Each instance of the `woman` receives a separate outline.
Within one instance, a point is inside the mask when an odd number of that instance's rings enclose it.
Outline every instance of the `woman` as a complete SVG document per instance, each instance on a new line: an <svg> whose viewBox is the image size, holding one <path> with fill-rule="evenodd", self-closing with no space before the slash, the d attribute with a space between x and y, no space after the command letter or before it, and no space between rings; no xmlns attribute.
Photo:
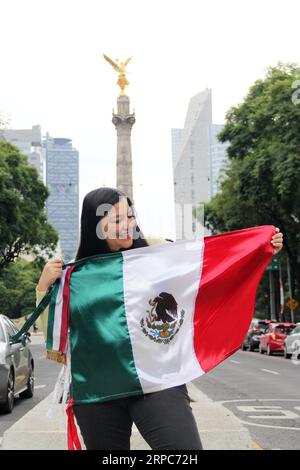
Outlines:
<svg viewBox="0 0 300 470"><path fill-rule="evenodd" d="M73 409L87 449L100 450L125 450L130 449L130 438L133 421L143 437L152 449L159 450L171 449L176 450L196 450L203 449L191 407L186 385L181 385L161 391L128 398L117 399L99 403L83 404L75 404ZM77 254L76 260L97 254L106 253L146 246L151 242L145 239L137 224L132 202L125 194L120 191L110 188L100 188L87 194L84 199L81 218L81 238ZM40 300L48 288L62 273L61 261L54 259L46 264L40 278L37 288L37 299ZM278 233L272 239L273 246L279 250L282 246L282 234ZM48 313L44 312L42 316L45 331Z"/></svg>

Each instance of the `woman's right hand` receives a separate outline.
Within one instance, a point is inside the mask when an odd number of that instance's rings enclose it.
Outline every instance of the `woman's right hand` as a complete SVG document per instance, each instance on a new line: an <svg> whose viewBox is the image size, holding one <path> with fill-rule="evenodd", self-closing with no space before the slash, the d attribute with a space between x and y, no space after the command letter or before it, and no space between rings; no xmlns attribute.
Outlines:
<svg viewBox="0 0 300 470"><path fill-rule="evenodd" d="M62 260L55 258L46 263L44 267L37 286L37 290L40 291L45 291L60 277L61 277L63 271L62 268Z"/></svg>

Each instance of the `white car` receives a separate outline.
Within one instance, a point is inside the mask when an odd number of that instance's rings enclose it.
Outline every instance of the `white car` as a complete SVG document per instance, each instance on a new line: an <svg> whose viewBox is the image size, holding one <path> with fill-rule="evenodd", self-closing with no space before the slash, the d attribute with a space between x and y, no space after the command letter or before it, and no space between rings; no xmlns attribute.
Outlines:
<svg viewBox="0 0 300 470"><path fill-rule="evenodd" d="M289 336L285 339L284 344L284 357L288 359L292 357L296 359L300 358L300 325L299 322Z"/></svg>

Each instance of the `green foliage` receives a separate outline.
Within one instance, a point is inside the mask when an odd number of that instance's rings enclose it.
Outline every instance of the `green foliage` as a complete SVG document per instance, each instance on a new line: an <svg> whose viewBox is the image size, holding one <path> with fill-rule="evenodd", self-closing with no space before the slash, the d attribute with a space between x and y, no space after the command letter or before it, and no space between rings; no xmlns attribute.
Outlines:
<svg viewBox="0 0 300 470"><path fill-rule="evenodd" d="M58 238L57 234L53 227L47 222L46 214L44 208L46 199L49 194L47 189L39 177L37 171L32 165L28 164L26 157L22 155L18 149L9 143L1 141L0 144L0 269L6 266L12 261L16 259L21 253L40 253L42 250L46 256L50 256L56 246Z"/></svg>
<svg viewBox="0 0 300 470"><path fill-rule="evenodd" d="M218 137L221 142L229 142L228 152L229 164L221 183L221 190L205 207L205 224L214 233L260 225L271 224L278 226L284 234L284 245L291 264L292 284L292 294L299 297L300 285L300 183L300 105L292 99L295 89L295 83L300 77L300 69L294 64L280 64L276 67L269 68L265 78L256 81L241 104L228 110L225 126Z"/></svg>
<svg viewBox="0 0 300 470"><path fill-rule="evenodd" d="M19 318L25 315L29 315L33 310L35 306L35 288L41 273L39 265L34 262L30 262L23 260L18 260L18 261L10 263L0 271L0 288L1 308L0 313L6 315L11 318Z"/></svg>

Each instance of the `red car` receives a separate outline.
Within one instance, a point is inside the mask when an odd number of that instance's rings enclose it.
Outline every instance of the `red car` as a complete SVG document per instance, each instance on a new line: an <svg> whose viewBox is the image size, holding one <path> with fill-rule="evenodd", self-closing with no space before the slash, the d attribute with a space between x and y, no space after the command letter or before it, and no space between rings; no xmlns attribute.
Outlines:
<svg viewBox="0 0 300 470"><path fill-rule="evenodd" d="M295 327L295 324L291 323L285 323L279 322L277 323L270 323L266 329L263 335L261 335L259 347L259 352L262 354L266 353L271 356L274 352L284 352L284 341L291 332Z"/></svg>

